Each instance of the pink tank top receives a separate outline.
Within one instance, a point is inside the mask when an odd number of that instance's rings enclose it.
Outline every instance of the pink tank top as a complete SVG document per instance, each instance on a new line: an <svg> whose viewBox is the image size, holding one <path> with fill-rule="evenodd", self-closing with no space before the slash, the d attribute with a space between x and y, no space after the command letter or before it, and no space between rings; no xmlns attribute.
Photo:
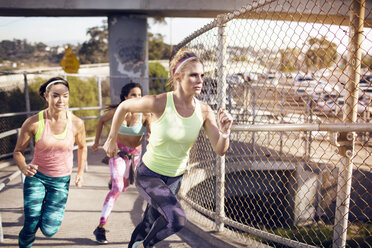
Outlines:
<svg viewBox="0 0 372 248"><path fill-rule="evenodd" d="M65 131L61 134L56 135L52 133L48 121L44 120L44 112L47 119L47 111L42 110L39 114L38 130L35 136L35 145L33 161L30 163L38 165L38 171L48 176L55 177L60 177L70 175L72 171L73 163L73 148L75 140L72 128L71 112L68 112L68 119Z"/></svg>

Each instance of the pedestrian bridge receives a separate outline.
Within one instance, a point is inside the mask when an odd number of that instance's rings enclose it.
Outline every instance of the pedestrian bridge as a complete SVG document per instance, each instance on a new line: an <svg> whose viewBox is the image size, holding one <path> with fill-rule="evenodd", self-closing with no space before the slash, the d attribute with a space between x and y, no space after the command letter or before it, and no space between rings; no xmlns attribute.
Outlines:
<svg viewBox="0 0 372 248"><path fill-rule="evenodd" d="M44 237L40 231L37 232L36 240L33 247L91 247L97 245L94 239L93 231L98 224L103 202L109 189L107 184L110 176L109 169L107 165L101 162L105 155L103 149L96 153L88 151L88 168L84 176L84 186L78 189L72 182L70 185L70 192L66 208L65 216L60 229L54 237L50 238ZM20 174L16 166L10 161L10 163L0 162L0 178L8 182L0 192L0 209L2 225L2 231L3 239L0 243L0 247L17 247L17 242L18 234L23 225L23 209L22 182ZM139 195L133 184L128 190L120 195L110 216L107 225L107 237L109 244L105 247L126 247L130 240L131 233L134 229L136 224L140 221L145 206L145 202ZM222 233L218 234L214 234L198 225L193 219L190 219L186 228L155 246L158 248L177 247L246 247L242 244L233 240L229 236ZM73 179L77 168L75 167L71 178ZM11 177L11 180L5 180ZM16 176L12 177L16 172Z"/></svg>

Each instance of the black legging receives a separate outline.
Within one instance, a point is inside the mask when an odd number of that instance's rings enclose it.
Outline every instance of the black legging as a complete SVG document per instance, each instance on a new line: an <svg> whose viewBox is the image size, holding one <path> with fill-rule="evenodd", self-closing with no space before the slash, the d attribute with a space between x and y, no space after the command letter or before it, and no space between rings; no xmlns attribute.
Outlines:
<svg viewBox="0 0 372 248"><path fill-rule="evenodd" d="M134 242L141 240L143 240L144 248L151 247L157 243L182 229L186 222L186 218L185 213L181 205L177 200L176 195L180 188L182 177L182 175L177 177L169 177L158 174L148 169L144 163L142 163L137 166L135 180L136 186L140 194L148 203L141 222L137 226L133 232L128 247L131 248Z"/></svg>

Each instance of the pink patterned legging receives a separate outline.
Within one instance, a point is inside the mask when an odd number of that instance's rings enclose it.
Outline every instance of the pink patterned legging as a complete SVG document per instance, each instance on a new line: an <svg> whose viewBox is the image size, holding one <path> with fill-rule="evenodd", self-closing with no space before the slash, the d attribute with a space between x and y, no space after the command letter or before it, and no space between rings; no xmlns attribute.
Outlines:
<svg viewBox="0 0 372 248"><path fill-rule="evenodd" d="M125 192L129 186L129 175L131 166L136 167L140 161L141 147L134 148L130 148L119 143L118 142L118 147L120 151L116 157L109 159L109 163L110 171L111 175L112 187L105 199L102 210L100 220L100 225L105 225L110 214L113 208L115 203L121 192Z"/></svg>

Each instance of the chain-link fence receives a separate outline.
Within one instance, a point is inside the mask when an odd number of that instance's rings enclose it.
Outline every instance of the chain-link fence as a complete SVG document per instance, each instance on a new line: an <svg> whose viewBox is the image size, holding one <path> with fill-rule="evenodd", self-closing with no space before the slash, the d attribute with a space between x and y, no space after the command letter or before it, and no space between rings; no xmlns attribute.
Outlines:
<svg viewBox="0 0 372 248"><path fill-rule="evenodd" d="M199 224L211 229L228 232L233 237L249 245L257 241L274 247L346 247L372 247L371 203L372 131L371 79L372 31L363 27L365 17L371 18L372 10L365 8L363 1L283 1L256 1L234 12L219 16L212 22L185 39L175 49L186 47L197 53L203 60L205 71L204 86L200 98L216 109L220 107L229 109L234 118L230 148L225 157L216 157L203 131L192 150L188 169L184 177L181 193L189 216L195 217Z"/></svg>
<svg viewBox="0 0 372 248"><path fill-rule="evenodd" d="M184 46L194 50L204 60L205 74L204 87L200 98L216 109L220 107L229 109L234 118L230 149L224 158L215 155L203 131L192 150L188 169L184 177L181 192L189 218L196 217L198 224L214 230L227 232L233 237L251 246L252 242L259 242L276 247L331 247L372 247L371 202L371 171L372 163L371 150L371 90L370 61L372 45L372 31L363 28L363 16L371 18L371 9L364 9L360 1L315 1L266 0L254 2L232 13L220 16L210 24L197 31L178 46L176 50ZM7 75L18 83L21 89L13 94L12 111L4 111L0 114L1 156L5 156L14 149L15 140L5 140L16 138L16 130L28 115L40 110L42 106L34 104L35 90L30 88L33 84L59 74L49 73L26 73ZM67 75L73 78L78 78L81 88L92 87L94 95L88 105L71 104L70 108L86 121L88 136L93 136L97 119L105 105L110 102L109 90L110 80L108 76Z"/></svg>

